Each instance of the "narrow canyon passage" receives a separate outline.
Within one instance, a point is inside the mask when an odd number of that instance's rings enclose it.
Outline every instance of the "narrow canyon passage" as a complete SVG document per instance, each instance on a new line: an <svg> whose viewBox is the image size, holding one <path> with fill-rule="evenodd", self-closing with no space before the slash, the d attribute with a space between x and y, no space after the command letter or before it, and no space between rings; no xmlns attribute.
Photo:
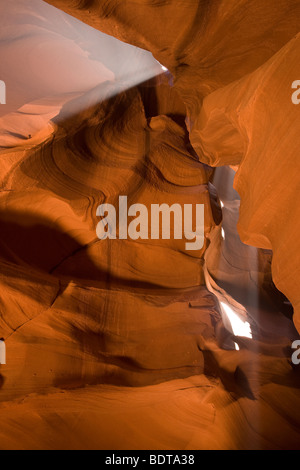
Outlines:
<svg viewBox="0 0 300 470"><path fill-rule="evenodd" d="M300 3L295 0L272 2L254 0L246 9L246 1L174 2L113 0L107 1L16 0L8 5L0 2L0 12L4 20L0 44L1 78L7 87L6 103L0 105L0 227L0 339L6 358L0 354L0 449L217 449L300 449L300 365L292 361L293 343L299 340L299 126L300 107L292 103L292 82L300 77L299 54ZM117 216L114 228L106 214L107 229L100 239L98 208L106 203ZM153 206L164 207L157 235L150 217ZM126 196L126 223L134 228L124 235L122 202ZM204 220L195 218L195 207L202 207ZM199 247L191 243L197 234L203 242Z"/></svg>

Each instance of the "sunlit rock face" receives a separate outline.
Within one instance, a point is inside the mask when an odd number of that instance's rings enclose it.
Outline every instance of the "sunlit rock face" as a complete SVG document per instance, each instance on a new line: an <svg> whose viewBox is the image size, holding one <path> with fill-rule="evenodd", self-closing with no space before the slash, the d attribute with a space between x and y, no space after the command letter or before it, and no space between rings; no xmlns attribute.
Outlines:
<svg viewBox="0 0 300 470"><path fill-rule="evenodd" d="M299 234L299 210L295 204L295 196L299 191L299 179L300 161L298 155L300 140L298 129L300 121L299 109L292 101L292 85L296 77L300 76L300 66L298 58L300 51L300 35L298 35L256 71L235 83L213 93L204 100L202 110L191 134L191 139L195 148L201 147L204 161L212 165L240 164L234 185L241 197L241 206L238 226L241 239L250 245L273 250L272 270L274 282L281 291L285 293L294 306L294 319L296 327L300 330L299 315L299 283L300 269L298 255L300 247Z"/></svg>
<svg viewBox="0 0 300 470"><path fill-rule="evenodd" d="M79 99L85 103L86 109L70 118L72 110L81 106L77 101L68 103L55 120L57 129L53 137L42 145L31 150L7 172L3 187L1 221L3 229L2 236L1 257L4 262L30 266L43 272L46 276L49 295L45 300L50 317L41 323L41 328L52 325L45 333L31 330L31 321L28 326L33 335L25 348L27 358L38 371L40 386L82 386L88 383L110 382L120 384L141 385L204 372L204 359L198 348L197 336L207 329L211 311L218 315L218 309L211 294L198 288L205 283L202 269L205 246L189 255L184 249L184 240L99 240L96 235L97 218L96 211L99 204L106 202L118 205L118 194L127 195L129 202L145 204L204 203L206 208L206 233L215 225L210 206L207 170L186 150L184 130L167 116L152 117L147 121L140 92L135 88L123 93L112 82L98 87ZM23 324L23 318L17 314L12 328L11 312L7 310L1 318L9 333ZM189 309L189 299L199 300L205 306L205 322L196 315L197 310ZM6 398L12 394L10 380L15 381L14 373L19 372L20 364L15 364L16 371L9 372L2 391ZM100 104L94 104L104 85L107 93L114 96ZM37 341L44 352L36 358L32 343ZM30 380L28 391L35 391L36 381ZM165 337L172 330L169 347ZM176 289L176 296L164 289ZM60 280L54 298L56 279ZM62 358L68 349L69 360ZM214 329L210 324L210 334L214 337ZM184 289L192 290L188 297ZM45 360L48 364L45 376Z"/></svg>
<svg viewBox="0 0 300 470"><path fill-rule="evenodd" d="M298 60L300 12L299 0L273 1L160 2L156 1L47 1L59 9L38 0L17 0L15 5L0 6L8 25L1 30L0 58L7 65L1 77L8 85L7 105L0 106L1 203L0 208L0 337L5 339L8 363L0 368L0 448L103 449L298 449L300 440L299 367L291 362L291 343L298 338L299 268L299 223L297 197L299 190L299 107L291 102L292 82L300 77ZM200 250L187 251L183 239L99 239L96 235L98 205L109 202L118 209L119 195L127 196L129 205L139 203L150 209L151 204L205 204L204 243ZM25 55L31 66L19 72Z"/></svg>
<svg viewBox="0 0 300 470"><path fill-rule="evenodd" d="M287 152L286 138L289 142L290 158L295 160L295 152L298 147L296 122L299 118L299 110L291 102L291 86L299 74L299 42L296 38L286 45L299 31L300 5L297 0L274 2L269 1L239 2L197 2L177 5L175 1L157 5L157 2L142 2L138 5L125 1L97 2L81 2L53 0L48 2L81 19L94 27L148 50L174 74L175 86L187 107L187 121L191 142L201 161L207 162L212 165L240 164L243 156L248 155L239 171L240 191L242 198L242 215L239 226L242 240L253 245L274 250L274 282L294 304L297 313L299 298L298 294L299 264L292 253L299 251L288 242L290 237L298 243L299 238L290 234L298 231L298 223L285 211L289 221L284 221L282 214L285 208L293 205L287 194L293 199L298 186L297 171L291 176L286 168L292 168L288 158L279 158L283 151ZM243 218L243 208L246 204L247 185L253 187L252 178L256 180L258 173L262 182L255 196L247 203L248 211ZM265 128L266 116L270 113L280 116L283 107L286 114L285 125L269 123L270 131ZM261 205L261 185L266 187L265 206L259 211L257 206ZM287 189L283 198L276 187L279 178L283 187ZM251 76L222 90L225 86L252 72ZM266 133L269 143L270 158L265 155ZM261 220L268 207L270 223ZM278 250L281 251L282 267L278 268ZM280 164L284 167L286 180L283 184ZM281 201L274 203L271 187ZM273 168L276 159L276 171L270 171L266 162ZM202 102L205 95L209 96L202 110ZM272 241L264 231L272 231ZM254 226L250 228L250 221L254 219ZM258 169L258 158L263 169ZM244 118L239 113L244 108ZM281 133L277 133L277 126L281 128ZM217 89L216 95L210 94ZM277 136L273 140L272 133Z"/></svg>

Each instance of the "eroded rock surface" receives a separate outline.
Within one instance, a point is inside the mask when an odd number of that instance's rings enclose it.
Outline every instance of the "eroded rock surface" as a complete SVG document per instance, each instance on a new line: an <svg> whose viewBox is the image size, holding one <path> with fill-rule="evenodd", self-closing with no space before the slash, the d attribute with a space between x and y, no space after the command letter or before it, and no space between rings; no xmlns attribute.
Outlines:
<svg viewBox="0 0 300 470"><path fill-rule="evenodd" d="M0 336L6 340L7 364L0 369L1 448L110 449L298 449L300 440L299 366L291 363L291 342L298 338L288 300L275 288L273 281L294 305L294 322L299 331L299 223L297 197L299 190L298 126L300 109L291 102L291 83L300 77L298 61L300 9L299 1L194 1L47 1L94 28L87 27L42 2L18 0L20 14L11 6L1 7L11 24L0 32L5 40L0 53L9 66L5 80L13 82L16 71L10 52L29 55L33 70L42 71L52 53L61 59L26 90L14 83L17 100L2 112L0 138L1 179L0 208ZM117 206L119 195L127 195L129 204L205 204L205 244L199 251L185 251L184 240L99 240L96 235L96 207L105 201ZM249 337L237 334L219 299L249 323ZM104 49L98 50L99 31L115 37L102 36ZM151 55L170 70L165 74ZM71 78L71 67L81 73ZM234 185L239 195L232 189L233 175L237 169ZM119 46L116 38L131 44ZM218 170L213 166L234 165Z"/></svg>

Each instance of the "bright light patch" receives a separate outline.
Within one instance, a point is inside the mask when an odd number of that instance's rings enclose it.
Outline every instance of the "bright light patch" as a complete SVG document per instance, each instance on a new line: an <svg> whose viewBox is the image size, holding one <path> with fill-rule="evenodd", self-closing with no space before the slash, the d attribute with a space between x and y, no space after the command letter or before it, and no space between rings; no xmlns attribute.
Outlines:
<svg viewBox="0 0 300 470"><path fill-rule="evenodd" d="M58 120L65 120L110 98L162 74L161 66L149 51L136 47L103 33L60 10L40 0L15 0L11 2L0 2L0 18L4 17L8 27L4 32L1 28L0 55L0 63L5 63L5 76L0 76L0 117L5 117L5 123L0 122L0 135L1 145L8 146L24 145L26 141L29 146L35 145L41 140L40 131L45 139L54 132L52 125L45 133L45 125L63 109L63 113ZM20 66L18 56L22 52L23 56L30 57L30 66L21 73L16 72ZM6 44L11 38L12 30L15 54L8 54ZM13 100L7 100L6 92L8 87ZM32 136L33 141L27 142L28 134ZM27 34L29 24L31 33ZM25 18L24 22L20 21L20 17ZM8 113L15 113L8 117Z"/></svg>
<svg viewBox="0 0 300 470"><path fill-rule="evenodd" d="M161 69L165 72L169 70L158 61L156 62L160 65Z"/></svg>
<svg viewBox="0 0 300 470"><path fill-rule="evenodd" d="M220 202L221 208L224 208L224 204L221 200Z"/></svg>
<svg viewBox="0 0 300 470"><path fill-rule="evenodd" d="M235 313L231 307L223 302L220 302L222 309L224 313L227 317L230 322L232 329L234 335L237 336L243 337L252 338L251 328L249 322L245 321L244 321Z"/></svg>
<svg viewBox="0 0 300 470"><path fill-rule="evenodd" d="M6 364L6 346L4 341L0 340L0 364Z"/></svg>
<svg viewBox="0 0 300 470"><path fill-rule="evenodd" d="M225 232L223 228L221 228L221 234L224 241L225 239Z"/></svg>

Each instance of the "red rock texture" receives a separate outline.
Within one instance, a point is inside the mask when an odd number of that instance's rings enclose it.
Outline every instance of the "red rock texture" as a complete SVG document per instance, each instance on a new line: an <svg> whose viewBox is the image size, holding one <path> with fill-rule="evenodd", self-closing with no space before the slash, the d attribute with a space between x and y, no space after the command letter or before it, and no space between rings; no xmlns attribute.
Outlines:
<svg viewBox="0 0 300 470"><path fill-rule="evenodd" d="M299 108L291 102L291 83L299 78L299 44L300 5L298 1L172 1L47 1L92 27L85 26L45 4L18 0L19 8L0 6L8 19L0 54L7 65L4 80L14 84L14 98L7 109L0 107L1 204L0 209L0 336L6 340L7 364L0 369L1 449L298 449L300 430L299 399L299 367L291 363L291 342L299 336L299 223L297 197L299 190ZM98 240L96 209L103 201L117 205L119 195L127 195L129 203L205 204L205 242L202 250L186 252L183 240ZM237 336L219 301L236 310L241 321L248 321L252 337ZM31 64L19 83L15 78L25 54ZM170 70L165 74L150 53ZM131 44L118 46L116 38ZM12 61L11 50L20 58ZM33 78L31 69L42 74ZM97 30L115 37L100 36Z"/></svg>

